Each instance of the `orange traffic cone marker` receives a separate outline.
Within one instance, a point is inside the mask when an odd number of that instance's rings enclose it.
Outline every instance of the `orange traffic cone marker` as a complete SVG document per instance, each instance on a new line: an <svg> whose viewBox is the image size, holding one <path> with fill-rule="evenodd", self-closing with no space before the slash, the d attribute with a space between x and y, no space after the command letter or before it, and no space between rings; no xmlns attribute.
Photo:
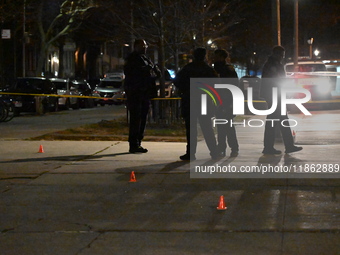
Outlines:
<svg viewBox="0 0 340 255"><path fill-rule="evenodd" d="M136 177L134 171L132 171L130 177L130 181L128 182L137 182Z"/></svg>
<svg viewBox="0 0 340 255"><path fill-rule="evenodd" d="M227 208L225 204L224 198L223 194L222 196L220 196L219 204L218 205L217 210L226 210Z"/></svg>
<svg viewBox="0 0 340 255"><path fill-rule="evenodd" d="M42 145L40 145L38 153L44 153L44 150Z"/></svg>

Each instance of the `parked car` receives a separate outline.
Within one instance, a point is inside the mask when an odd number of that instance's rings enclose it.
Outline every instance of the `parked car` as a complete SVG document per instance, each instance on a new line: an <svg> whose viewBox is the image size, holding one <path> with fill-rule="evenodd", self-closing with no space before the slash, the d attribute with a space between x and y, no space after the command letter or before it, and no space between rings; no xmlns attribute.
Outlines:
<svg viewBox="0 0 340 255"><path fill-rule="evenodd" d="M332 96L332 91L335 89L329 76L327 76L327 70L326 66L323 62L319 61L298 61L298 70L295 70L294 63L286 63L285 67L288 78L293 78L294 80L295 86L304 88L310 91L311 93L312 100L317 100L330 99ZM305 96L303 95L295 95L295 97Z"/></svg>
<svg viewBox="0 0 340 255"><path fill-rule="evenodd" d="M48 96L51 95L57 95L57 90L55 86L49 79L38 77L26 77L24 78L17 78L13 85L9 86L6 90L13 93L20 93L25 95L11 96L16 108L16 112L36 112L37 108L40 112L40 107L42 107L41 112L54 111L58 111L58 98L55 96ZM39 105L36 105L36 101L41 102ZM43 95L46 94L46 96L36 96L39 95Z"/></svg>
<svg viewBox="0 0 340 255"><path fill-rule="evenodd" d="M123 71L117 71L106 74L104 78L100 80L100 82L96 87L93 92L95 95L99 95L98 99L95 99L96 104L99 104L103 106L106 104L117 104L115 105L122 104L124 101L120 98L124 98L125 94L124 89L124 81L125 77Z"/></svg>
<svg viewBox="0 0 340 255"><path fill-rule="evenodd" d="M173 81L175 76L173 71L166 68L165 69L164 73L165 73L164 77L165 81L165 97L167 98L177 96L176 89L176 88ZM160 83L159 79L156 80L157 96L160 97ZM172 75L170 74L173 73Z"/></svg>
<svg viewBox="0 0 340 255"><path fill-rule="evenodd" d="M252 93L253 99L257 100L260 99L261 80L259 77L255 76L248 76L250 75L241 77L240 81L239 82L239 86L242 90L243 91L246 98L247 98L248 92L247 92L249 87L251 87L253 91L253 95Z"/></svg>
<svg viewBox="0 0 340 255"><path fill-rule="evenodd" d="M66 79L54 78L49 79L51 80L52 84L56 87L58 96L59 95L79 96L79 92L77 90L69 80ZM71 107L73 109L79 109L80 104L79 102L79 98L75 97L60 97L58 100L59 107L67 110Z"/></svg>
<svg viewBox="0 0 340 255"><path fill-rule="evenodd" d="M92 90L90 84L84 80L75 80L71 82L75 88L79 93L80 96L94 96L92 92ZM89 108L94 107L94 99L92 98L79 98L80 102L80 107L85 108Z"/></svg>

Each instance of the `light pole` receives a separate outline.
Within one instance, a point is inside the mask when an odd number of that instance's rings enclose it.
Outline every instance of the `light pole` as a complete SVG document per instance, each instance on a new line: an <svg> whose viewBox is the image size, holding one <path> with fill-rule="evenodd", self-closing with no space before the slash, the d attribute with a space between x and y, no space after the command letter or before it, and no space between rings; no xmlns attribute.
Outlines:
<svg viewBox="0 0 340 255"><path fill-rule="evenodd" d="M299 41L298 34L299 36L298 27L298 23L299 25L298 18L298 0L293 0L295 1L294 8L294 14L295 12L294 19L294 70L297 71L298 71L298 57L299 43L298 39Z"/></svg>
<svg viewBox="0 0 340 255"><path fill-rule="evenodd" d="M312 38L307 41L309 45L309 56L311 60L313 57L312 47L313 41L315 39Z"/></svg>
<svg viewBox="0 0 340 255"><path fill-rule="evenodd" d="M280 24L281 20L280 15L280 0L276 0L277 18L277 37L278 45L281 46L281 28Z"/></svg>
<svg viewBox="0 0 340 255"><path fill-rule="evenodd" d="M26 22L26 0L24 1L23 24L23 36L22 51L23 56L22 57L23 61L22 65L23 71L22 77L25 77L26 71L26 53Z"/></svg>

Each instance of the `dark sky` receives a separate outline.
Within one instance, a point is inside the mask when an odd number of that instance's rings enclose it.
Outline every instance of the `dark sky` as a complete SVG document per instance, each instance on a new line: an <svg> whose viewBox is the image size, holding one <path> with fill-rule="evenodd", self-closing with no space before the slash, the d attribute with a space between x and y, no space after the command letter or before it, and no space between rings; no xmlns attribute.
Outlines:
<svg viewBox="0 0 340 255"><path fill-rule="evenodd" d="M340 57L340 0L299 0L299 33L300 55L306 55L305 49L309 47L307 41L311 36L314 40L313 48L319 48L322 53L324 53L325 57L331 57L336 54ZM282 44L289 48L290 48L293 42L294 28L294 0L281 0L281 16L282 38ZM329 49L330 45L332 45L332 49Z"/></svg>

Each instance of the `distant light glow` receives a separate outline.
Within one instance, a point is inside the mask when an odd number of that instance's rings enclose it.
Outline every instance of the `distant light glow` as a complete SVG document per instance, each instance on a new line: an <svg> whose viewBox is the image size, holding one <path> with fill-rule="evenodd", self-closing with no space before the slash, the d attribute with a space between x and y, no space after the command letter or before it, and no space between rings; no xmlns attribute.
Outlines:
<svg viewBox="0 0 340 255"><path fill-rule="evenodd" d="M168 71L172 79L174 79L176 76L176 74L174 70L168 69Z"/></svg>
<svg viewBox="0 0 340 255"><path fill-rule="evenodd" d="M58 57L52 57L52 62L57 63L55 64L59 64L59 60Z"/></svg>

